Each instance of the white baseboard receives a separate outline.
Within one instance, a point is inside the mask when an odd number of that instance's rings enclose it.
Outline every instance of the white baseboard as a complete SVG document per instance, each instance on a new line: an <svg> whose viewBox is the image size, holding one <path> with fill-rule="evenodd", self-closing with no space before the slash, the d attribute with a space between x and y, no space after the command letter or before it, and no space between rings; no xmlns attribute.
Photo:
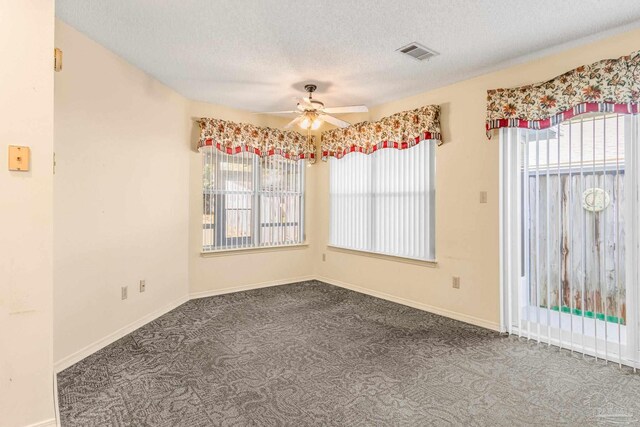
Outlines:
<svg viewBox="0 0 640 427"><path fill-rule="evenodd" d="M295 278L267 281L254 284L243 285L199 292L190 293L189 299L195 299L208 297L243 291L263 288L284 285L299 282L313 280L317 277L310 275L308 276L303 276Z"/></svg>
<svg viewBox="0 0 640 427"><path fill-rule="evenodd" d="M172 310L189 300L189 297L186 295L177 299L165 306L152 312L133 322L115 331L72 354L54 363L54 373L59 373L90 355L112 343L161 316Z"/></svg>
<svg viewBox="0 0 640 427"><path fill-rule="evenodd" d="M347 289L407 306L460 321L491 330L500 331L500 324L496 323L472 316L440 308L389 294L382 292L372 290L340 281L324 277L316 277L316 280Z"/></svg>
<svg viewBox="0 0 640 427"><path fill-rule="evenodd" d="M139 328L163 315L191 299L195 299L236 292L288 284L298 282L313 280L315 276L303 276L301 277L263 282L252 284L207 291L193 293L186 295L159 309L150 313L102 338L74 353L58 361L54 365L54 373L58 373L64 370L99 350L114 342Z"/></svg>
<svg viewBox="0 0 640 427"><path fill-rule="evenodd" d="M27 425L26 427L54 427L57 425L56 420L52 418L35 423Z"/></svg>
<svg viewBox="0 0 640 427"><path fill-rule="evenodd" d="M316 280L340 287L425 311L496 331L500 330L500 324L464 314L455 312L369 289L325 277L309 275L293 278L270 281L206 291L191 293L174 301L166 306L151 313L125 326L101 339L62 359L54 364L54 372L58 373L78 362L97 351L121 338L170 311L189 300L255 289L277 286L306 281Z"/></svg>

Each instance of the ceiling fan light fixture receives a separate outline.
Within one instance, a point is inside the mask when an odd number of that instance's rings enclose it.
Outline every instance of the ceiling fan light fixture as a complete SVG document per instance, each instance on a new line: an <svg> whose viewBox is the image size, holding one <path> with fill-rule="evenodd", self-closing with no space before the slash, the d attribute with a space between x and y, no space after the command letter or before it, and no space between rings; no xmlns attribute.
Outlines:
<svg viewBox="0 0 640 427"><path fill-rule="evenodd" d="M306 130L309 129L309 128L311 124L311 120L307 117L305 116L303 120L299 123L299 125L301 128Z"/></svg>
<svg viewBox="0 0 640 427"><path fill-rule="evenodd" d="M312 123L311 125L311 129L313 130L317 130L322 124L322 120L319 118L315 118Z"/></svg>

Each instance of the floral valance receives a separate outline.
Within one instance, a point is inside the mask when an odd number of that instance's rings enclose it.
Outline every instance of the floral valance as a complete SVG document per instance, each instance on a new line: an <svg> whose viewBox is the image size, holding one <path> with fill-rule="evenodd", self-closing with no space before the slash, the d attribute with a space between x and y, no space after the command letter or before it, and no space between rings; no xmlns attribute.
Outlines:
<svg viewBox="0 0 640 427"><path fill-rule="evenodd" d="M213 146L219 150L228 154L235 154L245 151L254 153L260 156L280 155L289 159L310 159L312 162L315 158L315 140L313 136L306 136L294 131L289 131L257 126L250 124L233 122L211 118L203 118L199 120L201 130L198 147Z"/></svg>
<svg viewBox="0 0 640 427"><path fill-rule="evenodd" d="M338 158L352 152L358 152L369 154L383 148L405 149L414 146L424 140L437 140L439 145L441 144L440 124L440 107L436 105L429 105L414 110L397 113L375 122L363 122L352 125L346 128L338 128L322 132L322 156L324 160L331 156Z"/></svg>
<svg viewBox="0 0 640 427"><path fill-rule="evenodd" d="M592 64L579 67L546 82L514 88L488 90L486 127L488 135L490 130L505 127L516 127L538 129L544 129L580 114L592 112L614 112L628 114L637 113L640 100L640 50L622 58L603 60Z"/></svg>

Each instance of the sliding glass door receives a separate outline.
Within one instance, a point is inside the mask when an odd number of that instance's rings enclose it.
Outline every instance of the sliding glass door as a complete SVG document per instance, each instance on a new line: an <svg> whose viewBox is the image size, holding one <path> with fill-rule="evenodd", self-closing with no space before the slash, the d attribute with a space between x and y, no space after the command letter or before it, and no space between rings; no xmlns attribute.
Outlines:
<svg viewBox="0 0 640 427"><path fill-rule="evenodd" d="M638 360L638 282L637 278L638 248L638 117L613 114L583 115L543 130L517 129L503 129L501 134L502 192L501 202L502 248L503 328L513 334L623 364L635 365Z"/></svg>

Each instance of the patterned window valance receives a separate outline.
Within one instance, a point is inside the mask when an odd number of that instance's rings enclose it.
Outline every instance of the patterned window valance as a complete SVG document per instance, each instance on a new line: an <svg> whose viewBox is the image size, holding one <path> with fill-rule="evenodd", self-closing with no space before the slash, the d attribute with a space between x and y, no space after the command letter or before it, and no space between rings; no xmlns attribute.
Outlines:
<svg viewBox="0 0 640 427"><path fill-rule="evenodd" d="M322 133L322 156L324 161L331 156L338 158L352 152L358 152L369 154L384 148L405 149L414 146L424 140L436 139L441 145L440 122L440 107L436 105L429 105L414 110L397 113L375 122L361 122L345 128L336 128Z"/></svg>
<svg viewBox="0 0 640 427"><path fill-rule="evenodd" d="M580 114L591 112L614 112L628 114L637 113L640 100L640 50L622 58L604 60L572 70L546 82L514 88L489 90L488 94L486 130L488 135L491 130L503 127L516 127L538 129L544 129Z"/></svg>
<svg viewBox="0 0 640 427"><path fill-rule="evenodd" d="M211 118L203 118L198 121L201 129L198 148L205 146L214 146L219 150L228 154L235 154L245 151L254 153L260 156L280 155L289 159L304 159L315 160L315 140L313 136L308 137L294 131L288 131L242 123L237 123Z"/></svg>

